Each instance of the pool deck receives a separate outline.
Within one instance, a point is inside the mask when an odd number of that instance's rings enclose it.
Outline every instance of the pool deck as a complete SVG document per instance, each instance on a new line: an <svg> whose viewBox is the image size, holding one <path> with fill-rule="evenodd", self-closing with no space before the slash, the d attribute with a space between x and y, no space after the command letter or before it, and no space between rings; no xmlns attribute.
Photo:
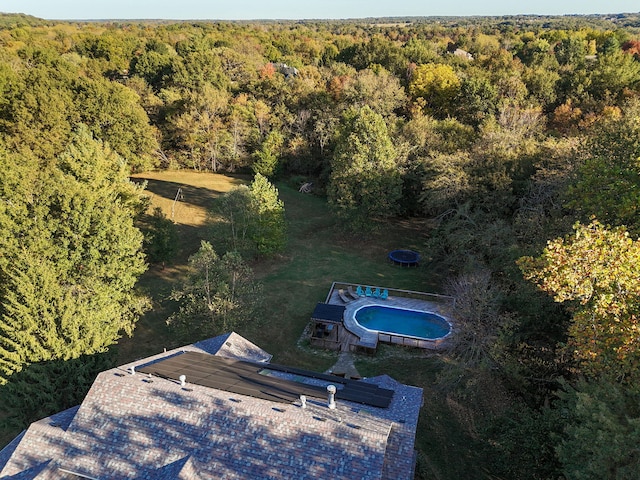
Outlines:
<svg viewBox="0 0 640 480"><path fill-rule="evenodd" d="M430 312L438 314L449 320L447 315L440 304L423 300L397 296L390 296L386 299L370 297L360 297L345 303L335 290L327 303L346 306L343 319L343 324L346 330L359 338L357 346L369 349L375 349L379 340L379 332L367 330L355 321L355 311L362 307L367 306L377 305ZM424 348L436 348L443 342L439 341L426 341L420 340L414 345ZM390 340L390 343L397 343Z"/></svg>

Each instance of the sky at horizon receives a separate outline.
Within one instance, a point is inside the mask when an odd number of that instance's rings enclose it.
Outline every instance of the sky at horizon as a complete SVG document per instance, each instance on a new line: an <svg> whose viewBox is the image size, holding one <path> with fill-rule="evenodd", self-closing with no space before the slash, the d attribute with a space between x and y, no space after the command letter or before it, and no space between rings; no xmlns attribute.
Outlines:
<svg viewBox="0 0 640 480"><path fill-rule="evenodd" d="M51 20L150 19L185 20L244 20L267 19L347 19L374 17L434 16L466 16L481 15L494 16L532 14L546 15L640 13L640 3L636 0L563 0L539 0L535 2L515 2L511 0L459 0L452 2L414 0L170 0L0 0L0 13L22 13Z"/></svg>

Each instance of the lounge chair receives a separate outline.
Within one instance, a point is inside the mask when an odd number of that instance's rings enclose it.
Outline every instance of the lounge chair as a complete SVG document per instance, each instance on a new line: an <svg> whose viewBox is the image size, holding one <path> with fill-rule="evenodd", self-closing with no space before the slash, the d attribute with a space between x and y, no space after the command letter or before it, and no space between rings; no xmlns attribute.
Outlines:
<svg viewBox="0 0 640 480"><path fill-rule="evenodd" d="M310 193L312 190L313 183L307 182L300 187L299 192L304 193Z"/></svg>
<svg viewBox="0 0 640 480"><path fill-rule="evenodd" d="M380 289L376 287L372 294L373 297L376 298L380 298L381 294Z"/></svg>
<svg viewBox="0 0 640 480"><path fill-rule="evenodd" d="M365 295L366 297L370 297L372 296L372 292L371 287L367 286L365 289Z"/></svg>
<svg viewBox="0 0 640 480"><path fill-rule="evenodd" d="M350 296L354 299L360 298L356 291L354 291L352 286L348 286L348 287L347 291Z"/></svg>
<svg viewBox="0 0 640 480"><path fill-rule="evenodd" d="M338 292L338 294L341 300L345 303L349 303L352 299L348 297L343 289L339 289Z"/></svg>
<svg viewBox="0 0 640 480"><path fill-rule="evenodd" d="M360 285L356 289L356 291L357 295L361 297L365 296L365 293Z"/></svg>
<svg viewBox="0 0 640 480"><path fill-rule="evenodd" d="M380 297L381 299L386 300L388 297L388 291L389 290L385 289L381 292Z"/></svg>

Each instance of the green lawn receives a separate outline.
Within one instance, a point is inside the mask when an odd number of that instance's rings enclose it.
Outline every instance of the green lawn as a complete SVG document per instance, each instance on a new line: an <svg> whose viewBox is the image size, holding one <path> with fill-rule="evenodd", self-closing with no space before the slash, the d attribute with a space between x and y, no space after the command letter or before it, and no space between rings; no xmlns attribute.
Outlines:
<svg viewBox="0 0 640 480"><path fill-rule="evenodd" d="M285 253L275 258L252 262L252 268L264 286L265 304L262 317L254 323L238 329L239 333L274 355L274 362L322 371L330 367L338 357L336 353L311 349L300 339L316 303L325 299L332 282L339 281L440 293L443 280L429 264L414 268L401 268L387 261L387 252L396 248L409 248L417 250L427 257L424 246L430 232L428 223L417 219L392 222L364 239L345 234L323 198L298 192L296 188L283 183L277 185L285 205L288 229L288 245ZM371 376L387 373L401 382L423 387L426 401L421 414L417 444L420 451L419 468L423 478L449 479L466 478L485 478L480 445L474 435L470 409L452 398L439 384L438 374L443 364L443 355L383 345L375 357L359 356L355 364L362 375ZM163 300L184 272L187 256L197 250L200 240L207 239L206 210L216 196L238 184L242 179L186 172L166 172L142 176L149 179L149 189L155 193L154 198L169 216L174 194L180 186L186 192L183 204L176 209L176 220L181 237L180 255L176 263L162 270L154 266L139 283L153 297L155 308L140 321L133 338L121 341L121 360L142 357L177 345L163 322L171 311L171 304Z"/></svg>
<svg viewBox="0 0 640 480"><path fill-rule="evenodd" d="M237 329L239 333L274 355L274 362L321 371L330 367L338 357L336 353L312 349L300 339L316 303L324 300L333 281L347 282L438 293L443 281L428 264L415 268L402 268L388 262L387 251L397 248L411 248L422 252L430 231L427 223L419 220L393 221L366 238L358 238L345 234L323 198L301 193L287 184L277 184L284 203L288 226L288 245L285 253L275 258L250 262L254 272L264 286L264 313L256 322ZM248 179L180 171L136 175L147 180L153 206L159 206L176 222L180 240L179 253L175 261L163 269L153 265L139 282L139 286L152 300L153 308L140 320L132 338L122 338L117 348L120 363L157 353L180 344L167 328L165 322L175 305L166 299L172 288L179 283L185 272L188 256L197 250L202 239L210 239L207 210L216 197ZM438 373L447 359L440 354L383 345L375 356L358 356L356 366L362 375L371 376L387 373L399 381L424 388L425 403L421 415L417 443L420 453L419 468L422 478L449 479L489 478L481 473L484 459L480 457L467 408L455 401L439 386ZM183 195L178 202L174 200L179 188Z"/></svg>
<svg viewBox="0 0 640 480"><path fill-rule="evenodd" d="M367 284L409 289L431 290L435 288L434 278L428 275L427 269L413 268L400 268L387 261L387 252L397 246L419 248L425 240L425 232L418 228L409 228L405 225L395 225L391 228L364 240L345 235L334 217L329 210L324 199L299 193L286 185L279 185L280 196L284 200L288 224L289 240L286 253L282 257L257 264L255 268L265 287L266 298L265 319L259 326L259 332L249 328L243 333L253 340L258 340L263 347L274 354L274 361L282 363L295 363L313 368L317 355L309 355L304 351L290 348L299 338L317 302L324 301L333 281ZM317 368L322 368L325 364L318 364Z"/></svg>

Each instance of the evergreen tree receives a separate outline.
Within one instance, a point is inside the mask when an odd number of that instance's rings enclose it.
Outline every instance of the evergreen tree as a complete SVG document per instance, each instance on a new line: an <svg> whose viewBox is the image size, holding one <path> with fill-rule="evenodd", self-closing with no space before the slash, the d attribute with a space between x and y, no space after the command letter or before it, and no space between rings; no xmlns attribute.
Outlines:
<svg viewBox="0 0 640 480"><path fill-rule="evenodd" d="M0 383L27 364L40 361L77 358L81 355L103 352L124 333L131 334L136 320L145 302L134 293L134 285L145 267L141 250L143 235L133 226L134 217L141 205L140 190L129 181L125 163L106 146L93 138L86 128L80 128L64 153L46 167L17 155L0 152L0 164L8 175L0 178L0 224L3 228L0 240Z"/></svg>
<svg viewBox="0 0 640 480"><path fill-rule="evenodd" d="M175 256L178 244L177 230L174 223L163 214L161 207L156 207L153 212L144 233L145 250L148 256L149 261L153 263L161 263L163 268L166 262Z"/></svg>
<svg viewBox="0 0 640 480"><path fill-rule="evenodd" d="M230 190L216 201L213 210L214 214L219 215L224 226L219 236L222 243L230 241L230 249L247 254L271 255L282 251L286 244L286 225L284 213L284 204L278 197L278 190L262 175L258 173L249 187L243 185Z"/></svg>
<svg viewBox="0 0 640 480"><path fill-rule="evenodd" d="M561 395L560 407L564 413L564 431L556 448L565 478L569 480L637 479L640 468L640 459L637 446L640 441L640 393L636 384L625 387L615 383L604 380L596 382L580 382L575 389L567 385Z"/></svg>
<svg viewBox="0 0 640 480"><path fill-rule="evenodd" d="M256 246L258 253L262 255L270 255L282 251L286 244L286 227L284 213L284 204L278 197L278 190L262 175L257 173L250 187L251 209L254 217L251 232L251 236Z"/></svg>
<svg viewBox="0 0 640 480"><path fill-rule="evenodd" d="M9 415L0 421L0 427L24 429L32 422L81 403L91 386L97 374L114 366L116 359L115 351L111 350L104 353L89 355L85 355L69 360L55 360L31 364L19 372L13 374L8 383L0 386L0 394L3 410Z"/></svg>
<svg viewBox="0 0 640 480"><path fill-rule="evenodd" d="M252 167L255 173L268 177L273 177L277 170L280 151L284 141L282 134L274 130L267 135L260 148L254 154L254 163Z"/></svg>

